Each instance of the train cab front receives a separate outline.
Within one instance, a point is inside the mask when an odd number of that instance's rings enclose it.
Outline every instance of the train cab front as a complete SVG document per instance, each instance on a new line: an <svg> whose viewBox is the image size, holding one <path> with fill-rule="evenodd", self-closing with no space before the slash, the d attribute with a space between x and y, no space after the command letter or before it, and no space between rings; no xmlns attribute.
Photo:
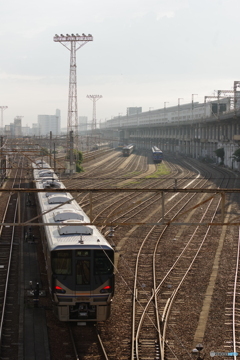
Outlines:
<svg viewBox="0 0 240 360"><path fill-rule="evenodd" d="M52 284L55 313L60 320L65 321L105 321L110 315L111 304L114 292L114 265L114 254L113 250L99 250L81 249L79 250L74 250L59 254L60 250L53 255L52 264L54 264L54 258L61 258L61 271L52 266L53 272L53 279ZM65 266L65 270L62 269Z"/></svg>

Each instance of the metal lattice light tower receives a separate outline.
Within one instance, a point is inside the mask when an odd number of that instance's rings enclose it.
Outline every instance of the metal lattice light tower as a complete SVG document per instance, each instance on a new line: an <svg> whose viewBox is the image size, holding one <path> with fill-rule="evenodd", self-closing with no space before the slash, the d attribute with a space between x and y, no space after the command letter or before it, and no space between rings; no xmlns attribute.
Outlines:
<svg viewBox="0 0 240 360"><path fill-rule="evenodd" d="M102 99L102 95L87 95L87 98L91 99L93 102L93 113L92 126L92 130L95 130L96 128L96 101L98 101L101 97Z"/></svg>
<svg viewBox="0 0 240 360"><path fill-rule="evenodd" d="M3 111L7 109L9 107L7 106L0 106L1 112L1 129L2 135L4 133L3 128Z"/></svg>
<svg viewBox="0 0 240 360"><path fill-rule="evenodd" d="M70 67L69 86L68 109L68 116L67 127L68 135L70 131L74 131L75 144L77 140L78 126L78 120L77 99L77 77L76 70L77 66L76 61L76 51L86 44L88 42L94 40L91 34L86 35L84 34L81 35L77 34L76 35L72 34L71 35L67 34L66 35L60 34L62 35L55 35L53 39L55 42L59 42L69 50L71 54L70 57Z"/></svg>

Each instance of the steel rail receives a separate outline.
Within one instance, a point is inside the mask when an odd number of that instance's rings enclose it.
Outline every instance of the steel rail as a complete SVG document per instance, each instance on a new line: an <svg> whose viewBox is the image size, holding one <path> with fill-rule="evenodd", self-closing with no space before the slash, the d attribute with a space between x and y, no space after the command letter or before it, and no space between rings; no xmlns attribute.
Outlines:
<svg viewBox="0 0 240 360"><path fill-rule="evenodd" d="M104 357L105 360L109 360L109 359L106 352L105 348L103 344L103 342L101 338L97 328L96 329L96 334L100 345L103 353Z"/></svg>
<svg viewBox="0 0 240 360"><path fill-rule="evenodd" d="M193 259L185 273L176 289L175 289L170 297L167 302L163 316L162 320L163 324L163 331L161 347L161 353L162 359L164 359L165 351L165 343L167 325L167 321L175 298L177 294L180 287L185 279L185 278L189 272L203 245L210 230L210 225L206 230L202 241ZM169 271L162 280L156 288L154 294L157 301L157 296L160 290L160 288L164 281L165 281L169 274L174 268L185 251L186 247L189 245L196 233L199 227L197 227L194 231L188 242L176 261L172 266ZM202 222L208 211L214 199L211 199L211 200L202 216L201 221ZM220 200L217 205L214 213L212 217L212 222L215 217L217 212L220 205ZM156 255L157 245L155 249L155 253L154 258Z"/></svg>
<svg viewBox="0 0 240 360"><path fill-rule="evenodd" d="M156 308L157 310L157 302L156 295L157 297L156 287L157 289L156 282L156 275L154 270L156 261L155 262L156 250L158 245L163 235L166 231L170 225L166 225L162 231L159 237L155 246L153 260L153 281L154 285L153 292L152 296L148 299L148 301L143 310L138 326L136 333L136 349L137 349L136 353L138 354L138 340L143 321L150 303L154 300L155 313L157 313ZM161 341L162 337L160 327L159 318L157 314L157 330L159 337L159 343L161 346L162 339ZM192 200L195 195L192 195L182 207L180 208L175 216L177 216L188 203ZM170 213L187 195L186 195L182 198L176 203L174 205L167 213ZM153 227L148 233L145 238L144 241L146 241L152 233L153 232L155 227ZM190 242L188 242L183 251L184 252L187 247L189 243Z"/></svg>
<svg viewBox="0 0 240 360"><path fill-rule="evenodd" d="M232 326L233 344L234 360L237 360L237 354L236 356L237 351L236 346L236 299L238 295L237 290L238 286L239 286L237 282L238 282L239 265L240 249L240 227L239 229L239 234L238 243L237 256L236 267L234 281L233 301L232 316Z"/></svg>
<svg viewBox="0 0 240 360"><path fill-rule="evenodd" d="M104 171L108 171L108 176L106 176L106 172L103 178L100 178L98 182L93 183L93 186L96 188L100 188L102 185L107 186L105 185L109 183L111 187L112 186L113 178L110 178L110 175L114 176L114 180L118 181L119 179L119 171L116 171L116 170L120 164L118 164L120 159L118 157L117 160L113 163L112 161L110 168L111 172L109 172L109 168L105 168ZM86 194L81 200L79 203L79 204L81 207L89 205L91 206L91 199L86 199L88 194ZM99 196L102 199L101 195L99 195L94 197L94 201L96 202ZM89 173L87 177L81 177L81 179L88 180L89 178ZM107 194L105 196L109 201L109 195ZM118 177L117 178L113 175L117 174ZM79 185L79 180L77 183L77 188ZM131 176L130 179L132 178ZM90 196L91 198L91 193Z"/></svg>
<svg viewBox="0 0 240 360"><path fill-rule="evenodd" d="M7 272L6 276L5 287L3 298L2 308L0 324L0 346L2 345L3 327L4 320L5 314L6 303L7 297L8 287L10 272L12 257L13 245L15 230L15 224L12 228L12 231L10 244L9 255ZM18 197L16 200L14 214L14 221L17 217L18 205L18 199L19 201ZM6 216L12 194L10 194L8 198L7 203L6 209L4 215L4 219ZM16 172L13 185L15 184L17 176L17 172ZM22 161L23 160L19 159L19 164L21 160Z"/></svg>
<svg viewBox="0 0 240 360"><path fill-rule="evenodd" d="M72 344L74 355L75 360L80 360L81 355L77 349L77 345L74 339L72 327L69 324L68 327ZM104 357L104 360L109 360L104 346L100 335L96 326L95 331L97 338L98 341Z"/></svg>
<svg viewBox="0 0 240 360"><path fill-rule="evenodd" d="M162 359L164 359L165 353L165 348L166 340L165 342L166 335L167 323L168 319L174 300L177 295L178 291L179 290L187 275L191 269L193 264L197 257L205 241L210 230L210 225L206 230L203 239L192 260L190 264L178 285L171 295L167 300L162 317L163 329L162 341L161 346L161 353ZM185 250L185 247L178 257L176 261L172 266L169 271L162 280L159 284L154 293L154 294L156 298L158 294L161 286L164 282L171 271L175 266L178 262L179 260L182 256ZM202 222L207 213L214 199L213 198L209 204L208 204L207 208L202 216L201 220ZM212 222L216 215L220 205L220 201L219 201L212 216ZM190 238L186 246L189 244L195 235L198 229L198 227L197 227ZM157 245L156 247L155 251L156 249L157 251ZM188 354L190 358L192 357ZM153 256L156 256L156 252L155 255ZM228 181L229 183L229 178Z"/></svg>
<svg viewBox="0 0 240 360"><path fill-rule="evenodd" d="M154 199L154 201L150 204L152 204L159 201L159 197L157 199L155 194L151 196L146 198L146 197L131 206L128 206L128 210L123 213L122 211L121 211L117 213L114 212L126 203L126 201L129 202L129 197L124 203L120 204L117 208L115 208L109 213L104 222L106 224L110 222L114 223L122 217L126 215L136 209L141 205L141 210L137 213L134 214L135 217L139 212L144 210L147 206L143 208L143 205L152 199ZM148 188L148 189L152 187L156 185L152 183L151 187L148 186L150 185L147 185L143 188ZM132 200L139 195L135 194L130 198L130 200ZM168 177L165 177L160 179L163 180L169 181ZM101 229L102 232L106 226L107 225L103 225ZM108 219L113 215L115 216L113 220ZM132 216L124 220L124 223L127 223L127 219L132 218ZM97 221L98 215L93 220L93 222ZM114 231L118 226L117 224L114 228ZM104 209L103 209L101 213L102 213L106 210ZM155 181L159 183L159 179ZM161 193L159 196L161 197ZM122 199L123 198L119 199L122 200Z"/></svg>
<svg viewBox="0 0 240 360"><path fill-rule="evenodd" d="M132 314L133 312L132 327L132 343L131 356L131 360L133 360L135 355L136 355L137 360L138 358L139 360L138 347L138 340L144 316L150 303L154 297L154 294L151 296L147 304L143 309L143 312L138 325L137 331L135 333L135 315L136 309L137 289L137 281L138 267L140 254L145 243L155 228L155 225L148 233L145 237L139 249L136 261L135 268L135 273L134 286L133 297L134 295ZM186 193L183 198L182 198L171 207L167 212L167 214L175 208L187 195ZM177 213L177 214L186 206L188 202L190 202L195 195L194 193L190 198ZM166 225L162 231L160 237L161 239L161 237L168 227L168 225ZM158 322L158 333L160 328L160 324ZM205 184L208 180L205 180L202 186L206 185ZM136 350L136 354L135 353L135 349ZM160 218L159 223L161 220Z"/></svg>
<svg viewBox="0 0 240 360"><path fill-rule="evenodd" d="M73 351L74 351L75 360L79 360L80 358L78 354L77 349L73 335L73 334L72 330L70 326L68 326L71 340L72 342Z"/></svg>
<svg viewBox="0 0 240 360"><path fill-rule="evenodd" d="M205 241L210 230L210 225L206 230L203 238L201 243L196 252L190 264L178 285L171 296L168 305L163 325L162 347L162 354L164 360L165 341L166 337L166 333L168 322L168 320L173 303L180 287L183 283L187 275L191 269ZM165 281L169 273L167 275L161 282L156 290L156 295L158 294L160 290L160 286L162 285L163 281ZM202 217L202 220L206 215L206 214L210 207L212 202L213 202L213 198L210 204L209 204ZM217 213L220 202L217 205L216 209L212 217L212 221L213 220ZM189 241L189 244L197 232L198 228L196 228ZM183 253L181 253L176 262L170 270L173 270L173 267L176 265Z"/></svg>
<svg viewBox="0 0 240 360"><path fill-rule="evenodd" d="M155 246L153 261L153 278L154 284L153 289L153 293L145 307L138 325L138 328L136 333L135 342L136 350L136 354L135 354L137 359L139 358L138 351L138 340L140 332L141 327L143 322L143 319L146 315L147 308L149 307L150 303L154 300L155 315L156 317L157 324L157 328L159 339L161 358L164 359L164 354L165 334L162 335L161 332L159 319L158 310L157 296L160 288L160 284L157 288L156 283L155 262L157 248L161 237L168 227L168 224L163 230ZM167 305L165 310L166 314L166 316L168 316L171 304L170 298L167 302L168 305ZM177 261L177 263L180 257L184 252L188 245L190 240L180 255ZM210 208L211 202L214 200L211 197L211 201L208 205L206 212ZM175 219L178 215L178 214L182 209L178 210L180 211L174 216ZM147 237L149 236L153 229L148 233ZM194 197L192 196L189 200L188 202ZM204 216L203 216L201 221L203 220ZM219 206L220 201L217 205ZM196 229L194 233L198 230ZM175 295L177 294L174 291ZM183 209L185 206L184 204ZM194 235L193 233L192 238ZM175 355L174 352L173 355Z"/></svg>

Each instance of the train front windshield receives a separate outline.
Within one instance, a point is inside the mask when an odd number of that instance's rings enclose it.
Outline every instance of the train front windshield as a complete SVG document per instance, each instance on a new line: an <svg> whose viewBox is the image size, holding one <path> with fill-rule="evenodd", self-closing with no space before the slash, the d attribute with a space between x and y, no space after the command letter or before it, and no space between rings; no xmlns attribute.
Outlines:
<svg viewBox="0 0 240 360"><path fill-rule="evenodd" d="M76 286L82 286L84 287L89 286L94 283L99 283L99 278L97 281L96 278L102 277L102 280L113 273L113 268L114 254L113 250L88 250L83 249L79 250L68 251L62 250L52 252L52 268L53 274L64 284L66 280L66 286L72 288Z"/></svg>
<svg viewBox="0 0 240 360"><path fill-rule="evenodd" d="M70 250L64 251L66 250L62 250L60 251L53 251L52 254L52 270L55 275L71 275L72 273L72 251Z"/></svg>
<svg viewBox="0 0 240 360"><path fill-rule="evenodd" d="M112 273L113 271L113 251L107 251L99 250L95 250L94 253L94 275L108 275Z"/></svg>

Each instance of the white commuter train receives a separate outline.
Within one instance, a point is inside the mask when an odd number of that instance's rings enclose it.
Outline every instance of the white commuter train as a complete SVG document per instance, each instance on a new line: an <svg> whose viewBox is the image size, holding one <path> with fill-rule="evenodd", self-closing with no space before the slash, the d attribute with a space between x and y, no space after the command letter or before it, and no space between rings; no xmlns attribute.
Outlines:
<svg viewBox="0 0 240 360"><path fill-rule="evenodd" d="M114 292L114 251L108 242L95 226L85 225L83 223L90 223L90 219L74 199L71 194L67 192L37 192L37 199L39 211L42 215L42 222L47 225L42 227L42 240L50 292L52 299L54 308L54 312L60 321L94 322L107 320L110 315L111 304ZM58 180L58 178L48 164L43 161L39 160L32 164L33 168L33 175L37 189L65 189L64 184ZM55 225L46 226L51 223Z"/></svg>

